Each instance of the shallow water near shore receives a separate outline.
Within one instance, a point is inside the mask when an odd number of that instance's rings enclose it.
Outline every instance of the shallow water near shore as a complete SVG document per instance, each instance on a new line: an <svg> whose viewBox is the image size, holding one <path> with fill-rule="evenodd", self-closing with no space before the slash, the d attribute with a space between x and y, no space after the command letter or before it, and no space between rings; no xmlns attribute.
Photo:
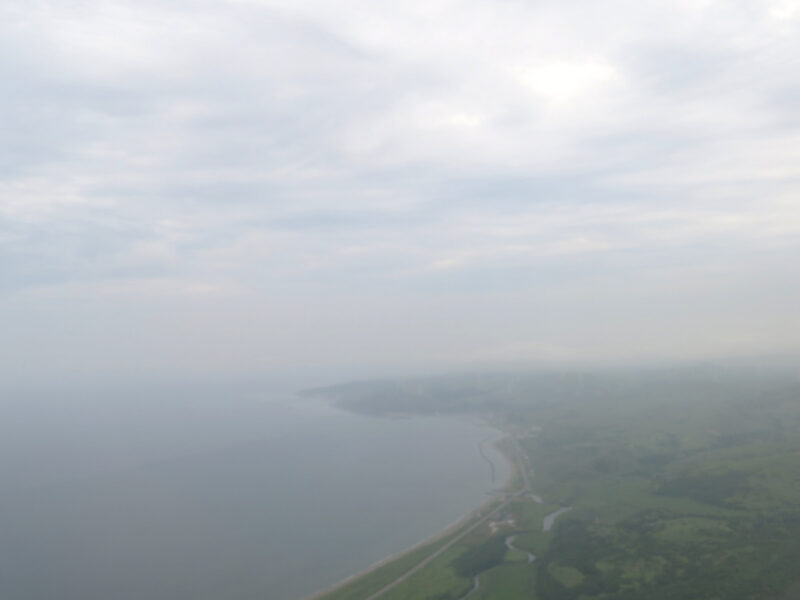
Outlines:
<svg viewBox="0 0 800 600"><path fill-rule="evenodd" d="M316 400L299 399L286 388L172 386L162 389L45 393L3 399L6 418L0 428L5 449L0 462L0 595L11 600L65 600L205 598L295 600L338 581L441 530L487 500L487 493L508 479L508 466L491 442L502 434L475 420L461 417L371 418L342 411ZM481 443L495 470L495 482L480 449Z"/></svg>

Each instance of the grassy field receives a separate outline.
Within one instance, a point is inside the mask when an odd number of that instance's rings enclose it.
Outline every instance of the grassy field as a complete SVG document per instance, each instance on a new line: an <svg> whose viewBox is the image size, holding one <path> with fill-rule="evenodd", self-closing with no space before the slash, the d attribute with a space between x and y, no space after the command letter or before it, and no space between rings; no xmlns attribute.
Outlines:
<svg viewBox="0 0 800 600"><path fill-rule="evenodd" d="M401 576L459 535L473 524L478 519L477 515L464 522L461 526L429 543L421 545L405 553L394 559L350 580L326 593L315 597L321 600L363 600L379 590L388 583Z"/></svg>
<svg viewBox="0 0 800 600"><path fill-rule="evenodd" d="M518 459L516 485L523 485L519 470L533 465L532 489L545 501L540 505L527 496L513 499L505 514L514 524L480 528L406 581L381 597L387 600L458 600L472 589L475 574L481 583L470 599L612 600L711 600L788 599L797 597L800 581L795 564L800 554L800 382L790 377L709 369L675 370L642 373L536 373L454 377L344 385L330 392L343 406L373 414L397 413L462 412L486 415L514 436L527 459ZM327 596L323 600L362 600L431 551L423 547ZM571 506L550 532L542 532L542 519L560 506ZM529 565L526 553L506 548L503 540L515 534L514 546L538 557Z"/></svg>

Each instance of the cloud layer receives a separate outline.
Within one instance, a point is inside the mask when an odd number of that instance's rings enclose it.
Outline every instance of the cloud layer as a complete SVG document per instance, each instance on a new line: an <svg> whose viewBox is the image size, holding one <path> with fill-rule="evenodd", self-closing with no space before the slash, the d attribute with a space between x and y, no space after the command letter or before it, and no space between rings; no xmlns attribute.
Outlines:
<svg viewBox="0 0 800 600"><path fill-rule="evenodd" d="M286 366L458 363L464 361L686 357L796 351L800 217L800 5L796 0L630 2L407 1L403 3L242 1L43 1L4 3L0 11L0 71L4 142L0 155L0 321L9 339L2 357L10 373L248 372Z"/></svg>

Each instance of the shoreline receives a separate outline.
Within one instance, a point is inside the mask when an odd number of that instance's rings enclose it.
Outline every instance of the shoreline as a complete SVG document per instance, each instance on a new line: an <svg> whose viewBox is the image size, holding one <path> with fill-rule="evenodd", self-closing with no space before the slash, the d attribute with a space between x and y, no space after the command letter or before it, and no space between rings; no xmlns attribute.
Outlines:
<svg viewBox="0 0 800 600"><path fill-rule="evenodd" d="M498 500L498 495L511 493L511 489L518 475L518 466L503 444L511 440L511 434L490 423L485 423L491 428L503 434L491 444L509 465L509 473L507 479L499 489L493 489L486 493L494 496L444 528L410 547L395 553L376 562L366 568L320 590L297 600L319 600L330 594L355 581L370 574L380 568L426 546L441 541L450 536L469 526L472 521L482 518L493 510L493 506ZM485 440L476 445L482 459L491 464L491 475L494 475L494 465L484 453L482 447Z"/></svg>

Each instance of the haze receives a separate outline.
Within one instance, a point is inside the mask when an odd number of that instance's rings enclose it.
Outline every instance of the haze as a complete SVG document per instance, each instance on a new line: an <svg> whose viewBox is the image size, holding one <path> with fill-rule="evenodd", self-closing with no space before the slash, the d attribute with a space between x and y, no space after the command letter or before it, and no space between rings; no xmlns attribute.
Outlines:
<svg viewBox="0 0 800 600"><path fill-rule="evenodd" d="M9 1L0 6L0 69L3 141L0 153L0 376L5 380L249 374L306 367L352 369L485 364L512 361L584 362L797 354L800 145L800 4L794 0L631 2L387 2L173 1Z"/></svg>

